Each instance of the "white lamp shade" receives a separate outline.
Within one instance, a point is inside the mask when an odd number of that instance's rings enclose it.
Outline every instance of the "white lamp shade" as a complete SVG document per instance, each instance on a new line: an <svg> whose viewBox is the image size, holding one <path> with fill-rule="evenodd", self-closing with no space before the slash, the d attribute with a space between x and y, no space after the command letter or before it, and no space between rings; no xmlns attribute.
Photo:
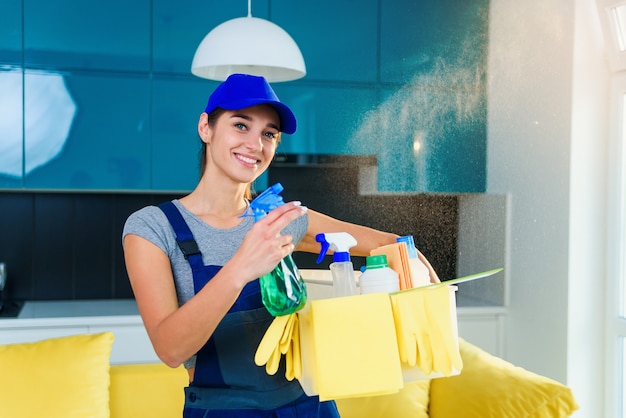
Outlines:
<svg viewBox="0 0 626 418"><path fill-rule="evenodd" d="M198 47L193 58L191 73L199 77L220 81L224 80L233 73L239 73L250 74L265 77L270 82L290 81L303 77L306 73L305 63L301 51L289 34L277 25L267 20L249 16L229 20L219 25L207 34Z"/></svg>

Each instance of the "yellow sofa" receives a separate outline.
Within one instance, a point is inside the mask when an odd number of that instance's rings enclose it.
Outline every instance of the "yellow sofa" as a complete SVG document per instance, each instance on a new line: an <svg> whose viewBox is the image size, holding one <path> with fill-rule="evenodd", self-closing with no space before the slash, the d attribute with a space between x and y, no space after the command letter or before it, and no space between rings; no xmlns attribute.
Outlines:
<svg viewBox="0 0 626 418"><path fill-rule="evenodd" d="M0 346L0 417L25 418L37 417L58 418L88 417L93 418L174 418L182 416L183 388L187 382L187 374L183 368L172 369L162 364L109 365L109 358L114 334L107 332L43 340L39 342ZM460 340L461 355L464 365L462 373L457 376L407 384L398 394L365 398L344 399L337 402L342 418L462 417L467 418L568 417L578 408L570 389L555 381L520 368L491 355L464 340Z"/></svg>

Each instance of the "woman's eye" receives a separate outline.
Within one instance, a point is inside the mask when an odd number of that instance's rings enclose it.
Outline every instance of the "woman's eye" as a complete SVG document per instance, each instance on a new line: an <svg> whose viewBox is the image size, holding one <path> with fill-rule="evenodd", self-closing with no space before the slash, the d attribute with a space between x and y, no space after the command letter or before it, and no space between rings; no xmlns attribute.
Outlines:
<svg viewBox="0 0 626 418"><path fill-rule="evenodd" d="M235 127L240 130L246 130L247 128L247 127L244 123L238 122L234 124Z"/></svg>
<svg viewBox="0 0 626 418"><path fill-rule="evenodd" d="M272 141L273 141L277 138L277 134L273 132L265 132L264 136L267 140Z"/></svg>

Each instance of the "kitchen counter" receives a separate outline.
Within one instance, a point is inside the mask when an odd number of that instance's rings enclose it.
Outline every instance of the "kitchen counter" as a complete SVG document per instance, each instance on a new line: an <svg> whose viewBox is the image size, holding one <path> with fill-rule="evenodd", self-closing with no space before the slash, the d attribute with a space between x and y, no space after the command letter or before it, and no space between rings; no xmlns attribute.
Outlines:
<svg viewBox="0 0 626 418"><path fill-rule="evenodd" d="M17 319L36 318L75 317L96 316L139 315L135 300L129 299L119 299L117 300L80 300L58 301L26 301L21 311Z"/></svg>
<svg viewBox="0 0 626 418"><path fill-rule="evenodd" d="M112 363L121 363L159 361L153 350L139 314L136 303L133 299L118 299L116 300L69 300L47 301L26 301L17 318L0 318L0 345L13 343L35 341L59 336L107 331L112 330L116 337L112 354ZM506 307L484 306L480 307L457 307L459 335L496 355L502 355L503 338L505 329ZM301 273L306 282L310 300L332 297L332 276L329 270L315 270L301 269Z"/></svg>
<svg viewBox="0 0 626 418"><path fill-rule="evenodd" d="M111 354L111 364L117 364L159 362L148 337L134 299L118 299L116 300L69 300L47 301L26 301L19 315L15 318L4 318L0 320L0 345L40 341L40 340L79 334L94 333L109 331L113 332L115 337Z"/></svg>
<svg viewBox="0 0 626 418"><path fill-rule="evenodd" d="M67 300L45 301L26 301L17 317L0 319L0 331L4 330L21 328L31 326L44 327L73 326L88 323L92 325L103 324L135 324L142 325L142 321L139 315L136 303L133 299L112 299L110 300Z"/></svg>

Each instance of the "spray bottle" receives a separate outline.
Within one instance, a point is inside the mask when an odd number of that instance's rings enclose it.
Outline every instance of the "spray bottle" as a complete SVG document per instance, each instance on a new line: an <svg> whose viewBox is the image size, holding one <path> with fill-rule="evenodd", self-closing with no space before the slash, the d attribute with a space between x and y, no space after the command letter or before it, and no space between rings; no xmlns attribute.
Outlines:
<svg viewBox="0 0 626 418"><path fill-rule="evenodd" d="M431 284L430 283L430 273L427 266L419 259L413 236L411 234L406 236L398 237L395 241L406 243L409 256L409 261L413 283L413 287L419 287Z"/></svg>
<svg viewBox="0 0 626 418"><path fill-rule="evenodd" d="M356 295L357 291L355 282L353 266L350 257L349 249L357 244L355 238L346 232L341 232L337 233L321 233L316 235L316 241L321 243L321 250L317 260L318 265L322 261L329 248L334 251L333 256L333 262L329 266L332 273L334 294L337 297Z"/></svg>
<svg viewBox="0 0 626 418"><path fill-rule="evenodd" d="M273 316L280 316L290 314L299 310L305 305L307 298L306 286L292 257L289 253L271 272L259 278L262 300L265 306ZM284 204L283 198L278 194L284 189L280 183L276 183L257 196L250 204L249 208L252 212L256 222L266 216L268 212ZM243 216L249 216L246 212Z"/></svg>

